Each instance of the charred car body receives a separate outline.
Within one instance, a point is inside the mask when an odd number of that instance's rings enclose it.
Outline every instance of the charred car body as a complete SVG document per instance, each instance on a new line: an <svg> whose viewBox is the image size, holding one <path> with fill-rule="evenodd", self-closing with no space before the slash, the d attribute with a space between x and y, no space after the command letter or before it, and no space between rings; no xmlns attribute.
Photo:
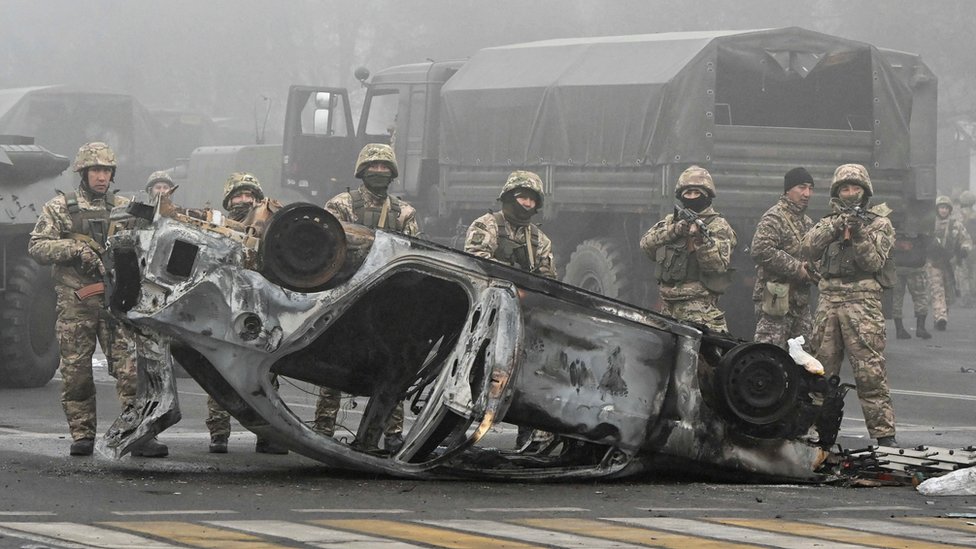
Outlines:
<svg viewBox="0 0 976 549"><path fill-rule="evenodd" d="M254 227L227 227L185 217L164 200L155 209L136 204L130 210L143 217L142 227L121 231L109 240L110 305L130 323L171 338L171 353L200 385L250 430L329 466L405 477L531 479L620 477L672 464L720 469L783 479L812 480L838 430L845 387L800 369L779 347L730 340L655 313L419 239L339 222L320 207L299 203L286 206ZM270 373L368 398L362 420L349 441L318 434L287 406L270 381ZM111 440L108 450L122 456L155 420L153 433L165 427L166 408L175 405L175 385L155 382L143 396L144 424ZM491 427L500 422L542 429L557 435L550 445L534 453L500 450L491 443ZM403 447L394 453L377 448L392 407L403 400L412 412ZM800 439L814 424L820 432L820 446Z"/></svg>

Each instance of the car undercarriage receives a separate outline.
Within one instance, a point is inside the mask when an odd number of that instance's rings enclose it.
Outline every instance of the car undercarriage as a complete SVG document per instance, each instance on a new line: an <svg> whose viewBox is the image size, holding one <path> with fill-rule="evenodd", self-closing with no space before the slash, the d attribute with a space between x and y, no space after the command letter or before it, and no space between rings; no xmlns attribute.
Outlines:
<svg viewBox="0 0 976 549"><path fill-rule="evenodd" d="M838 432L846 385L804 371L780 347L740 341L636 307L420 239L341 222L311 203L259 208L244 224L195 218L163 198L157 205L133 204L120 216L107 253L109 305L141 341L139 404L119 417L98 449L117 458L179 420L173 359L244 426L263 438L332 467L409 478L474 478L508 480L616 478L669 469L715 471L737 477L815 482ZM313 430L310 419L289 408L272 382L275 376L313 387L326 386L366 401L361 422L346 426L352 436L327 436ZM551 440L532 449L503 447L495 431L503 424L551 432ZM380 444L388 418L401 401L406 404L405 444L391 452Z"/></svg>

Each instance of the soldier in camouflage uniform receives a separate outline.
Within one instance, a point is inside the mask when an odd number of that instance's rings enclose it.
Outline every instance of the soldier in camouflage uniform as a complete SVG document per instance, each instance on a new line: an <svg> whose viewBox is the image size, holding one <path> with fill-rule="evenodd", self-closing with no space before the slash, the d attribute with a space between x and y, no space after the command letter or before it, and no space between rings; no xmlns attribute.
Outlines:
<svg viewBox="0 0 976 549"><path fill-rule="evenodd" d="M731 282L731 254L738 241L731 225L710 205L716 194L714 182L706 169L692 165L679 176L674 192L681 206L697 215L700 224L678 217L677 210L654 225L641 237L640 246L649 257L658 264L657 280L661 299L663 303L662 313L682 321L701 324L714 331L727 333L728 329L724 313L718 306L718 299Z"/></svg>
<svg viewBox="0 0 976 549"><path fill-rule="evenodd" d="M966 308L976 307L976 254L969 254L964 261L960 261L957 278L963 301L962 306ZM966 189L959 196L960 207L958 216L971 238L976 234L976 211L973 210L976 203L976 194Z"/></svg>
<svg viewBox="0 0 976 549"><path fill-rule="evenodd" d="M758 321L754 337L754 341L774 344L786 349L788 339L801 335L809 344L812 320L809 305L810 287L817 276L810 263L803 258L801 252L802 238L813 225L812 220L805 214L814 186L813 178L806 169L799 167L787 172L784 177L784 193L775 205L765 212L758 224L751 244L751 255L757 265L757 277L753 296Z"/></svg>
<svg viewBox="0 0 976 549"><path fill-rule="evenodd" d="M152 198L163 193L170 193L175 189L175 185L168 171L154 171L149 177L145 189L147 194Z"/></svg>
<svg viewBox="0 0 976 549"><path fill-rule="evenodd" d="M914 232L903 226L905 216L901 216L895 228L896 236L892 254L896 267L897 280L893 291L892 314L896 329L896 338L901 339L910 339L911 335L905 328L903 322L903 307L906 289L911 296L916 324L916 336L922 339L928 339L932 337L925 327L929 306L929 298L928 281L925 266L928 246L931 238L928 234Z"/></svg>
<svg viewBox="0 0 976 549"><path fill-rule="evenodd" d="M392 146L384 144L366 144L360 152L355 165L355 176L364 182L358 189L344 192L332 197L324 207L340 221L359 224L374 229L380 229L417 237L420 233L415 208L405 201L388 194L389 186L398 175L398 167ZM341 391L323 386L316 406L314 430L328 436L333 436L341 400ZM402 447L404 441L402 435L404 416L402 401L394 410L384 436L384 447L394 453Z"/></svg>
<svg viewBox="0 0 976 549"><path fill-rule="evenodd" d="M116 391L123 410L134 404L137 387L137 376L134 351L121 324L112 318L102 299L104 268L100 256L105 246L112 207L126 206L129 200L109 192L117 165L116 156L109 146L101 142L91 142L80 147L72 168L82 178L76 191L60 194L45 204L30 237L28 252L38 263L53 266L57 303L56 331L60 347L60 371L63 382L61 400L72 439L70 456L92 455L96 430L96 388L93 376L92 359L97 341L106 357L109 373L116 378ZM162 457L168 453L167 447L151 439L131 452L133 456Z"/></svg>
<svg viewBox="0 0 976 549"><path fill-rule="evenodd" d="M265 196L258 179L250 173L236 172L231 174L224 184L224 195L222 204L228 218L234 221L243 222L251 211ZM206 422L211 438L209 453L228 453L228 441L231 430L230 414L220 406L212 397L208 397L207 405L208 409L208 415ZM265 439L258 437L255 447L255 452L271 454L288 454L287 449L280 447ZM276 377L272 379L275 387L279 386Z"/></svg>
<svg viewBox="0 0 976 549"><path fill-rule="evenodd" d="M956 295L956 283L954 273L954 263L964 261L972 250L973 244L968 232L960 220L952 216L953 205L948 196L939 196L936 201L937 213L933 235L933 241L930 247L929 261L926 267L926 271L931 290L931 306L936 330L942 331L946 329L948 318L948 310Z"/></svg>
<svg viewBox="0 0 976 549"><path fill-rule="evenodd" d="M894 264L889 258L895 239L895 231L887 216L891 211L884 203L865 211L873 189L867 170L860 164L843 164L835 170L830 190L830 205L832 212L820 220L803 238L803 255L809 262L820 261L819 300L815 317L812 344L816 358L823 364L826 376L838 375L846 351L853 369L858 394L869 435L885 446L896 446L894 415L885 367L885 320L882 312L881 299L883 288L894 286Z"/></svg>
<svg viewBox="0 0 976 549"><path fill-rule="evenodd" d="M553 256L551 240L530 219L542 208L544 197L542 179L533 172L518 170L510 174L497 198L502 204L502 211L487 213L473 221L467 230L464 247L465 252L512 266L547 278L556 279L557 275ZM519 426L516 447L527 452L534 452L554 439L551 433Z"/></svg>

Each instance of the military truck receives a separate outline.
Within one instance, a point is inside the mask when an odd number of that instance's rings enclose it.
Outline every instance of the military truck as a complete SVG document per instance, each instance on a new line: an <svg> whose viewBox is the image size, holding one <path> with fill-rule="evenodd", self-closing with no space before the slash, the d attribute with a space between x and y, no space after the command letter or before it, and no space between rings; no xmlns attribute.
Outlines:
<svg viewBox="0 0 976 549"><path fill-rule="evenodd" d="M542 41L482 49L465 61L430 62L387 68L369 78L359 125L353 129L345 90L293 85L289 98L283 148L282 187L299 191L316 203L358 182L352 179L355 150L365 142L392 142L400 165L400 178L393 191L416 204L428 235L447 240L492 206L506 174L517 168L540 173L547 193L541 222L553 241L563 280L603 295L650 307L656 301L652 264L637 247L643 232L674 207L673 188L678 174L692 163L708 168L718 185L715 208L728 217L738 234L739 245L734 254L738 280L723 298L733 334L751 338L753 265L747 251L759 216L782 194L783 174L795 166L805 166L814 176L818 187L809 213L815 218L826 211L828 182L836 165L849 162L863 163L870 171L877 197L919 227L930 224L936 190L936 78L918 56L795 27L763 30L687 32Z"/></svg>
<svg viewBox="0 0 976 549"><path fill-rule="evenodd" d="M54 196L54 179L68 167L69 159L35 144L32 137L0 135L0 257L2 261L0 272L0 387L24 388L42 386L52 378L59 361L58 343L55 336L56 298L49 268L38 265L26 252L29 235L45 202Z"/></svg>

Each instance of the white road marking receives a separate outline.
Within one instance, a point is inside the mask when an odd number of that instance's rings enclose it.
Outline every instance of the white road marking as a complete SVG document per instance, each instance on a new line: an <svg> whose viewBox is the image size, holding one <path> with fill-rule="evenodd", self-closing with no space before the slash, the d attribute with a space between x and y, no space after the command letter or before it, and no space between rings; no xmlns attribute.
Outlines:
<svg viewBox="0 0 976 549"><path fill-rule="evenodd" d="M828 521L830 526L899 537L914 538L924 541L967 546L976 544L976 535L969 533L915 524L908 524L889 521L862 519L838 518L832 518Z"/></svg>
<svg viewBox="0 0 976 549"><path fill-rule="evenodd" d="M402 509L329 509L323 508L313 509L291 509L292 512L305 513L325 513L348 514L398 514L411 513L414 511Z"/></svg>
<svg viewBox="0 0 976 549"><path fill-rule="evenodd" d="M92 547L114 549L138 547L142 549L169 549L179 547L167 543L123 532L78 523L62 522L14 523L5 522L0 523L0 527L47 537L52 539L71 543L61 547Z"/></svg>
<svg viewBox="0 0 976 549"><path fill-rule="evenodd" d="M741 543L759 544L790 549L808 549L816 546L821 547L825 546L824 542L813 538L775 533L735 526L731 526L688 519L672 518L608 518L607 520L622 523L676 532L688 535L711 538L726 541L733 541ZM864 545L846 544L832 541L825 545L835 549L865 549Z"/></svg>
<svg viewBox="0 0 976 549"><path fill-rule="evenodd" d="M237 514L239 511L231 510L165 510L143 511L112 511L111 514L119 516L145 516L168 515L201 515L224 514Z"/></svg>
<svg viewBox="0 0 976 549"><path fill-rule="evenodd" d="M467 510L474 512L489 512L512 513L543 512L584 512L589 511L589 509L573 507L523 507L521 508L511 507L505 508L470 508Z"/></svg>
<svg viewBox="0 0 976 549"><path fill-rule="evenodd" d="M208 521L207 524L259 534L274 536L312 545L318 547L333 547L341 543L343 548L354 549L368 549L379 547L386 549L411 549L421 547L403 542L340 530L292 522L271 520L254 520L250 521Z"/></svg>
<svg viewBox="0 0 976 549"><path fill-rule="evenodd" d="M422 521L413 521L421 524L463 531L494 537L499 536L520 541L550 546L572 548L604 548L639 549L645 545L640 546L601 538L582 536L543 529L484 520L424 520Z"/></svg>
<svg viewBox="0 0 976 549"><path fill-rule="evenodd" d="M928 397L950 399L970 401L976 401L976 395L968 395L947 393L909 390L901 389L890 389L890 393L895 394L914 396L923 396Z"/></svg>

